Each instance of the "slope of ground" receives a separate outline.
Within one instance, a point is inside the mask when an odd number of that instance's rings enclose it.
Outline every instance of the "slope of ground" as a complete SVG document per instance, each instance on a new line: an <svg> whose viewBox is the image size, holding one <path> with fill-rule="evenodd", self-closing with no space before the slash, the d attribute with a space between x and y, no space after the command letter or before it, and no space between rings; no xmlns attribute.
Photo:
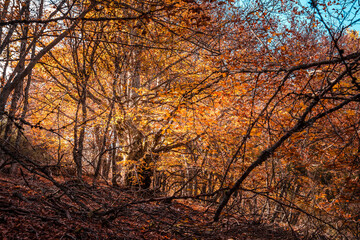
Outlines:
<svg viewBox="0 0 360 240"><path fill-rule="evenodd" d="M74 180L56 180L60 183L57 187L49 181L32 174L23 173L15 177L0 172L0 239L7 239L228 239L296 239L293 233L273 226L244 221L233 218L228 218L218 223L212 223L213 212L196 203L182 200L160 201L160 197L155 199L140 193L135 193L128 190L102 185L94 187L87 183Z"/></svg>

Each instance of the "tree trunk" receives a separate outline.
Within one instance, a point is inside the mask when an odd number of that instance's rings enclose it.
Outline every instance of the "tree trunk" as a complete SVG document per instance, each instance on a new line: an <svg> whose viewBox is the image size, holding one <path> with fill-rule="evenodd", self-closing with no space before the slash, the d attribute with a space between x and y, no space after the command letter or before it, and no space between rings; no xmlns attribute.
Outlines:
<svg viewBox="0 0 360 240"><path fill-rule="evenodd" d="M74 142L73 155L73 159L76 165L77 175L77 176L80 180L82 177L82 160L84 147L84 143L85 135L87 114L86 99L86 83L87 79L83 82L82 91L82 96L80 96L80 99L77 107L75 123L74 130ZM79 112L81 106L81 108L82 113L81 122L79 120ZM80 123L80 128L79 125L79 121Z"/></svg>

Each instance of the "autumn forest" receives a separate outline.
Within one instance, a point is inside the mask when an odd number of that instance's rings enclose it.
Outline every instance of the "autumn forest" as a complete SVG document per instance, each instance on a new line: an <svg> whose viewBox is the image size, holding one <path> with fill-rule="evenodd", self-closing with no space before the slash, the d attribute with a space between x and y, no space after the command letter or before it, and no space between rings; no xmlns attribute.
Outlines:
<svg viewBox="0 0 360 240"><path fill-rule="evenodd" d="M307 1L283 0L0 0L0 232L3 239L47 239L36 227L32 235L15 238L7 228L18 215L35 217L35 213L20 205L32 206L31 199L43 199L53 216L62 216L69 224L59 223L65 231L53 239L210 239L209 229L224 229L224 223L241 230L241 221L263 226L274 225L289 232L289 239L360 239L360 38L357 30L360 23L360 4L358 0L313 0ZM166 230L154 213L145 213L149 208L172 203L201 208L197 214L207 216L206 227L186 233L187 219L172 225L178 230ZM67 227L77 217L84 222L101 222L103 227L116 226L124 219L131 219L125 208L150 219L134 236L110 234L108 230L98 233L78 227L71 232ZM150 230L155 223L162 232L155 236ZM38 221L51 218L44 214Z"/></svg>

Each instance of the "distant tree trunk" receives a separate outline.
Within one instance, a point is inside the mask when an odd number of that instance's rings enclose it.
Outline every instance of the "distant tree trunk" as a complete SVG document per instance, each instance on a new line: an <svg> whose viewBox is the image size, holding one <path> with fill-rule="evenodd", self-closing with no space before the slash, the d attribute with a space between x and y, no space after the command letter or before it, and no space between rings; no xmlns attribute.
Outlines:
<svg viewBox="0 0 360 240"><path fill-rule="evenodd" d="M109 177L111 162L111 158L110 156L106 158L103 164L102 171L102 176L105 177L103 178L107 180Z"/></svg>
<svg viewBox="0 0 360 240"><path fill-rule="evenodd" d="M77 176L80 180L82 177L82 160L83 156L84 144L86 126L87 112L86 102L87 82L86 84L87 79L85 79L85 80L82 84L82 89L80 99L77 108L75 121L74 132L74 142L73 155L73 159L76 165L77 175ZM79 121L79 111L81 107L82 114L81 121Z"/></svg>
<svg viewBox="0 0 360 240"><path fill-rule="evenodd" d="M112 177L111 181L113 186L118 186L118 185L117 181L119 177L119 173L117 161L117 150L118 138L116 128L117 127L113 126L113 137L111 155L111 161L112 173Z"/></svg>
<svg viewBox="0 0 360 240"><path fill-rule="evenodd" d="M126 161L127 160L131 161L125 174L125 185L132 187L138 187L144 189L150 188L152 180L151 179L154 169L154 162L158 159L158 154L154 154L150 152L148 144L145 137L142 132L137 129L130 121L118 122L118 129L122 129L118 132L126 132L132 142L129 145L126 157Z"/></svg>
<svg viewBox="0 0 360 240"><path fill-rule="evenodd" d="M142 183L140 187L143 189L149 189L151 185L151 178L153 175L153 164L154 160L151 155L152 154L146 154L144 158L144 161L140 164L142 164L140 168L140 174L142 181Z"/></svg>
<svg viewBox="0 0 360 240"><path fill-rule="evenodd" d="M130 122L128 122L124 124L128 128L130 135L129 133L131 143L129 147L129 150L127 156L127 160L131 161L128 171L125 175L125 184L129 186L135 187L139 187L142 185L142 181L140 173L142 170L142 165L143 163L139 161L144 161L143 158L146 152L146 149L143 144L144 138L144 137L141 132L136 129Z"/></svg>
<svg viewBox="0 0 360 240"><path fill-rule="evenodd" d="M105 153L106 144L107 140L107 136L110 126L113 115L114 104L115 99L113 99L111 103L111 107L107 122L105 130L103 135L102 140L100 143L100 146L98 159L94 175L93 182L94 184L99 175L101 166L103 163L102 164L103 158L103 156ZM103 166L103 171L104 169L105 171L105 166ZM108 166L106 168L107 169L110 167ZM109 163L105 163L105 165L108 164Z"/></svg>

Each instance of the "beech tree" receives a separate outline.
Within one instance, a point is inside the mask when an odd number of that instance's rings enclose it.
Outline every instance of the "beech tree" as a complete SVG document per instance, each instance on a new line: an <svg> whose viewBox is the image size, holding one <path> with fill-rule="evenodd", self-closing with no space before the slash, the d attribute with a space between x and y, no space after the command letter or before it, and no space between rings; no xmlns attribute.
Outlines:
<svg viewBox="0 0 360 240"><path fill-rule="evenodd" d="M186 70L188 64L200 62L201 54L213 54L215 50L210 41L214 41L214 35L207 36L202 32L194 32L193 26L204 28L208 6L203 6L193 3L183 3L174 8L174 3L159 2L149 5L141 3L133 4L131 9L128 5L111 6L104 3L101 11L88 14L91 19L102 19L102 21L88 21L77 27L67 40L58 46L41 61L43 69L39 71L39 79L45 79L50 75L52 81L34 96L34 105L38 104L36 109L48 109L49 114L44 119L41 112L31 116L34 122L42 119L43 125L50 125L55 121L59 121L59 114L65 117L65 122L61 121L58 134L67 139L73 146L73 158L79 172L82 168L80 163L85 160L93 167L97 178L100 170L115 164L115 158L120 160L124 177L123 181L133 185L131 178L138 178L133 182L139 182L141 178L150 178L141 174L140 168L151 175L155 169L149 165L154 165L159 154L182 146L198 136L180 132L177 136L165 137L174 121L180 105L191 99L197 83L201 86L207 84L202 76L211 75L212 69L200 74L195 71L203 71L205 65L201 64L199 68ZM66 137L66 131L63 126L74 125L74 135L70 138ZM186 18L182 19L176 13L190 14L197 21L192 23ZM113 160L102 160L105 153L111 153ZM91 134L94 138L85 141L85 132ZM181 78L185 77L192 83L187 86ZM59 139L58 145L67 148L63 140ZM148 16L138 15L145 11L153 14ZM128 178L127 170L136 174ZM190 79L191 74L198 75L197 79ZM48 99L39 105L38 99ZM185 24L179 27L174 24ZM64 107L68 110L64 115ZM86 79L79 82L85 75ZM162 19L165 12L167 17ZM193 39L198 38L199 43ZM185 87L179 92L181 86ZM179 33L179 28L184 30Z"/></svg>
<svg viewBox="0 0 360 240"><path fill-rule="evenodd" d="M3 1L0 38L2 86L0 94L0 110L3 114L1 148L26 139L28 143L42 145L42 151L51 156L51 164L69 170L70 175L84 181L89 174L94 185L100 179L142 190L150 188L163 191L170 199L190 197L216 204L215 222L229 215L250 215L257 221L274 222L291 227L305 226L311 236L316 237L315 229L325 229L320 233L344 238L356 236L359 229L359 144L359 76L360 64L359 34L350 28L359 21L356 1L312 1L305 3L294 1L179 1L165 0L143 1L59 1L54 3L29 1ZM76 171L71 173L71 165Z"/></svg>

